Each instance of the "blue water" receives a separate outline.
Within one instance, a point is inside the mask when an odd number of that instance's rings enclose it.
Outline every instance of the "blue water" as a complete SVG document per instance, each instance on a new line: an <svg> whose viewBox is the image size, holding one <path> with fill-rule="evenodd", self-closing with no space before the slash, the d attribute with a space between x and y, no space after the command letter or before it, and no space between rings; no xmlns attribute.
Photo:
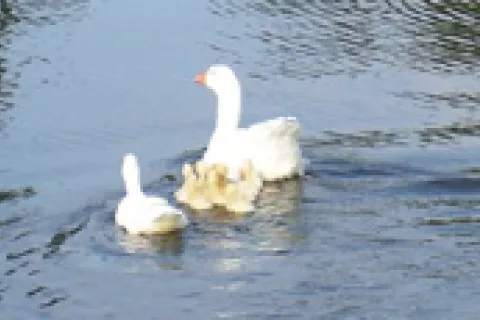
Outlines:
<svg viewBox="0 0 480 320"><path fill-rule="evenodd" d="M0 189L19 189L32 185L37 194L0 203L0 255L5 258L0 275L0 313L4 319L84 319L164 319L169 318L232 319L477 319L480 308L480 210L479 123L476 112L480 104L478 3L443 5L420 1L395 4L385 2L211 1L69 1L13 3L12 13L2 16L0 63ZM277 194L262 194L252 215L241 217L216 211L201 215L188 211L192 223L183 233L165 237L139 238L128 236L114 225L114 207L123 194L120 165L124 152L135 152L140 161L144 189L174 201L171 194L179 185L181 164L200 157L214 126L215 100L211 92L193 83L194 75L216 62L230 63L241 79L243 90L243 125L278 116L296 116L302 124L302 149L309 162L306 180L283 182Z"/></svg>

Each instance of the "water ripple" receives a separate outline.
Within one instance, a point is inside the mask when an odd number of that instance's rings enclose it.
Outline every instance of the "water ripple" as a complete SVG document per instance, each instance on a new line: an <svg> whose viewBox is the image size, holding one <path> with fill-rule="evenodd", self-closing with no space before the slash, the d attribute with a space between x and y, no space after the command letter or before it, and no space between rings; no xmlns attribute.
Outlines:
<svg viewBox="0 0 480 320"><path fill-rule="evenodd" d="M62 22L83 19L88 12L87 9L88 0L76 1L67 0L57 1L37 1L23 0L21 1L15 1L13 4L8 1L2 1L0 19L0 49L2 49L0 60L0 131L4 128L11 119L11 117L7 111L11 109L15 106L15 96L20 86L22 75L31 66L35 66L39 83L45 84L52 80L47 72L40 72L43 66L47 66L49 70L53 67L49 57L32 53L32 49L27 52L19 52L12 39L16 37L28 37L34 42L38 29L47 26L51 26Z"/></svg>
<svg viewBox="0 0 480 320"><path fill-rule="evenodd" d="M444 72L471 73L479 70L479 31L475 24L479 8L475 2L448 5L423 1L418 1L414 4L407 1L397 2L378 2L377 5L361 2L338 1L334 2L306 1L248 1L241 4L218 0L210 2L211 12L225 20L234 18L245 21L239 34L233 34L233 29L226 33L225 44L216 47L234 53L238 51L232 48L235 42L228 44L228 38L248 38L258 40L262 49L261 57L256 60L257 65L267 67L266 71L256 75L269 79L268 74L299 78L313 78L345 72L353 74L367 70L376 62L394 65L402 63L419 70L433 69Z"/></svg>

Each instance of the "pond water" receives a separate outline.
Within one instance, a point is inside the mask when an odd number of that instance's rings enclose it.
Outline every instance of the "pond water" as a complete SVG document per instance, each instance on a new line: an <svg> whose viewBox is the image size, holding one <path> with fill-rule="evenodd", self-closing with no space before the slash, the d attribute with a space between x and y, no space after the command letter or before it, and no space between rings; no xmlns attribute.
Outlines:
<svg viewBox="0 0 480 320"><path fill-rule="evenodd" d="M226 319L477 319L480 311L480 167L478 108L480 104L480 5L474 1L458 1L454 4L422 1L274 1L270 0L130 1L93 0L23 1L2 10L0 29L0 187L6 194L0 206L0 256L4 257L0 275L0 313L4 319L132 319ZM181 164L200 157L214 125L215 100L211 92L193 83L193 76L215 62L230 63L242 81L244 102L242 125L278 116L296 116L302 124L302 151L309 162L305 180L280 183L280 193L260 195L255 213L242 217L216 212L200 215L189 212L193 223L181 234L151 238L128 237L114 225L114 210L124 191L119 170L123 153L135 152L140 161L144 189L169 198L179 185Z"/></svg>

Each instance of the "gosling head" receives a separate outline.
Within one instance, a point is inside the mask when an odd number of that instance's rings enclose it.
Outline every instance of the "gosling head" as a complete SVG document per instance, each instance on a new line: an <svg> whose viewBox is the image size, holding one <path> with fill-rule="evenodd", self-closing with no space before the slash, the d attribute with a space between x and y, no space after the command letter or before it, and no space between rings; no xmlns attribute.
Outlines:
<svg viewBox="0 0 480 320"><path fill-rule="evenodd" d="M204 180L207 178L207 174L208 168L206 164L202 161L198 161L196 164L196 170L199 179Z"/></svg>
<svg viewBox="0 0 480 320"><path fill-rule="evenodd" d="M190 178L195 175L193 167L190 163L185 163L182 168L182 174L184 178L184 180L186 180Z"/></svg>

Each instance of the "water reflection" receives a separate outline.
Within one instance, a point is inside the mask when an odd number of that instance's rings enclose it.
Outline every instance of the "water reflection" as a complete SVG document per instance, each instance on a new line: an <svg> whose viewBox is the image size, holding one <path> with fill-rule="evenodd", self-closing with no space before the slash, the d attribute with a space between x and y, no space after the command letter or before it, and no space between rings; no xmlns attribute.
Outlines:
<svg viewBox="0 0 480 320"><path fill-rule="evenodd" d="M269 79L273 74L297 78L315 78L331 74L344 73L353 74L368 70L378 61L393 66L403 62L415 69L463 73L477 71L479 66L480 45L478 41L479 33L477 19L480 9L480 4L473 1L444 4L427 1L417 1L414 6L406 2L325 1L246 1L239 4L232 1L210 0L211 12L227 20L233 19L244 21L239 35L235 28L218 34L231 44L211 47L238 55L230 47L240 39L248 38L258 40L263 52L255 61L257 66L267 67L268 71L257 76Z"/></svg>
<svg viewBox="0 0 480 320"><path fill-rule="evenodd" d="M470 73L476 72L479 68L480 46L478 39L480 35L480 30L478 26L478 17L480 13L480 3L473 1L459 1L448 3L424 1L420 6L416 5L406 7L411 14L405 15L408 20L403 22L405 31L413 41L405 52L409 52L410 62L414 67L423 70L435 70L439 71L461 73L465 72Z"/></svg>
<svg viewBox="0 0 480 320"><path fill-rule="evenodd" d="M443 106L455 109L459 109L471 112L476 111L480 105L480 91L474 92L469 92L465 90L468 88L461 88L466 91L456 92L438 92L434 93L430 92L421 92L405 91L401 93L396 93L395 96L402 98L407 98L412 100L421 106L426 108L437 109Z"/></svg>
<svg viewBox="0 0 480 320"><path fill-rule="evenodd" d="M480 124L474 123L468 123L454 122L454 123L441 126L437 127L428 127L421 129L417 131L419 139L420 144L423 145L442 144L456 142L458 138L463 137L476 137L480 135Z"/></svg>
<svg viewBox="0 0 480 320"><path fill-rule="evenodd" d="M404 130L389 131L385 130L363 131L352 133L347 133L331 131L325 131L323 136L319 137L312 137L303 139L305 148L317 147L337 146L359 148L385 148L397 146L405 146L417 145L422 147L436 145L452 144L459 143L459 139L466 137L478 137L480 134L480 125L476 119L472 118L464 118L443 125L431 126L426 126L419 129L416 129L411 132Z"/></svg>
<svg viewBox="0 0 480 320"><path fill-rule="evenodd" d="M255 250L267 253L284 255L292 251L308 238L308 230L304 214L306 213L301 209L304 183L307 183L302 179L298 180L297 179L273 183L269 183L264 185L258 199L255 215L251 220L251 234L257 237L258 241Z"/></svg>
<svg viewBox="0 0 480 320"><path fill-rule="evenodd" d="M290 254L298 248L308 237L308 228L306 224L305 213L300 209L302 196L303 180L290 180L279 183L273 183L263 188L256 202L255 211L248 215L243 215L228 213L223 210L203 212L199 215L196 211L191 214L195 220L194 233L200 235L199 239L193 240L210 252L218 252L207 261L212 269L219 273L223 273L242 276L250 273L255 267L259 256L281 256ZM222 290L235 291L243 284L237 279Z"/></svg>
<svg viewBox="0 0 480 320"><path fill-rule="evenodd" d="M33 196L37 193L33 187L27 187L15 189L0 189L0 202L7 201L19 198L28 198Z"/></svg>
<svg viewBox="0 0 480 320"><path fill-rule="evenodd" d="M29 0L21 0L11 4L10 3L11 11L18 21L25 23L30 26L40 27L46 25L51 25L64 20L67 18L72 19L83 17L88 11L89 0L79 0L81 1L73 0L41 1ZM4 2L8 2L7 0L3 0Z"/></svg>
<svg viewBox="0 0 480 320"><path fill-rule="evenodd" d="M9 101L13 94L11 90L16 87L15 81L12 81L6 78L8 67L7 68L8 63L7 59L3 56L3 52L5 49L8 41L5 37L6 32L7 33L6 29L9 25L18 21L18 20L12 11L12 5L6 0L0 0L0 47L2 54L0 57L0 114L9 109L14 105ZM4 120L0 117L0 131L5 125Z"/></svg>
<svg viewBox="0 0 480 320"><path fill-rule="evenodd" d="M388 132L384 130L372 130L368 131L361 131L353 133L344 133L332 131L325 131L322 137L311 138L306 138L302 139L302 144L305 148L312 149L329 146L339 146L361 148L377 148L406 145L409 137L407 132L396 132L392 131Z"/></svg>
<svg viewBox="0 0 480 320"><path fill-rule="evenodd" d="M150 252L153 250L154 252L168 255L179 256L184 252L184 245L183 232L181 231L173 232L169 234L161 235L143 236L127 234L120 230L117 238L119 245L128 253L133 253Z"/></svg>
<svg viewBox="0 0 480 320"><path fill-rule="evenodd" d="M42 27L48 25L52 25L67 19L77 18L78 19L84 17L86 6L89 2L88 0L75 1L73 0L49 1L33 1L27 0L19 1L1 0L0 3L0 130L4 129L10 117L4 112L14 107L15 103L14 95L19 88L21 76L24 68L29 65L37 63L50 63L47 58L35 56L29 51L30 56L21 58L16 54L12 57L10 51L16 45L13 39L15 35L28 35L33 39L37 30L30 30L31 27Z"/></svg>
<svg viewBox="0 0 480 320"><path fill-rule="evenodd" d="M0 34L0 131L6 126L6 121L7 121L5 112L13 107L13 103L11 99L13 96L13 92L17 87L18 74L14 73L12 76L8 67L8 61L3 55L5 47L5 40Z"/></svg>
<svg viewBox="0 0 480 320"><path fill-rule="evenodd" d="M423 224L430 225L443 225L472 223L476 224L480 223L480 216L462 216L464 217L460 217L432 218L424 218L421 223Z"/></svg>
<svg viewBox="0 0 480 320"><path fill-rule="evenodd" d="M55 233L51 238L49 242L45 246L46 250L43 254L43 259L51 259L54 255L59 253L66 242L69 238L74 236L83 230L87 226L89 218L88 216L82 217L80 221L74 221L73 226L63 227ZM86 209L82 212L88 212Z"/></svg>
<svg viewBox="0 0 480 320"><path fill-rule="evenodd" d="M41 254L45 248L40 240L39 233L41 222L38 216L42 212L35 212L22 210L19 203L12 202L2 204L2 212L4 216L10 215L10 218L5 217L0 223L1 252L4 254L4 268L0 282L0 292L1 302L6 302L7 310L7 314L9 305L13 306L20 304L28 310L29 306L32 305L39 309L47 309L68 298L68 294L50 285L49 281L43 282L41 275L41 269L43 269L43 265L38 263L41 259ZM23 302L21 297L28 298Z"/></svg>

